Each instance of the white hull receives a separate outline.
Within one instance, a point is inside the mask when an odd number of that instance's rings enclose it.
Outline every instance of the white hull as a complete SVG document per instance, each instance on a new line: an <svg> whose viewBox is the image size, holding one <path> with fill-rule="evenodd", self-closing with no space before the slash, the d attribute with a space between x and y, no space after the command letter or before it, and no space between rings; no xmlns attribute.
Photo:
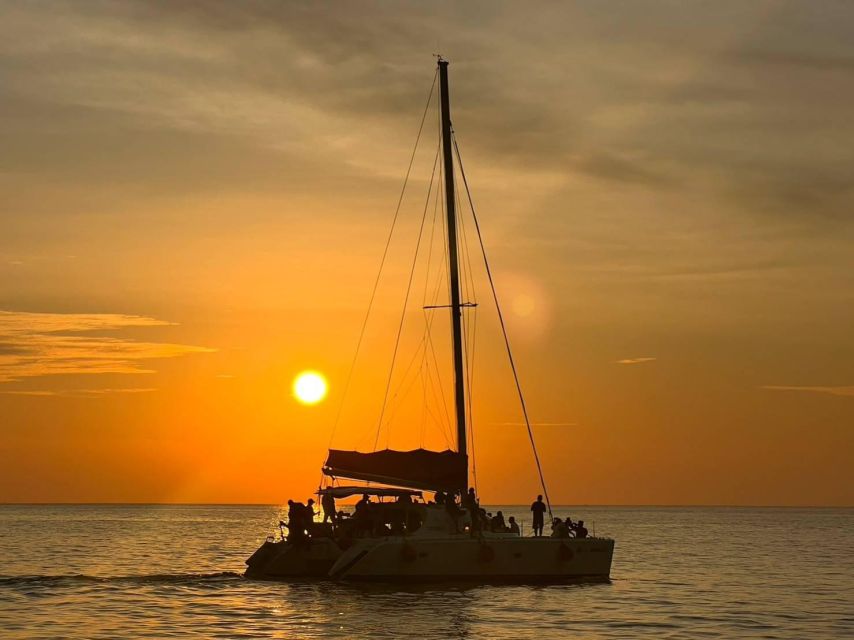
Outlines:
<svg viewBox="0 0 854 640"><path fill-rule="evenodd" d="M289 544L284 541L277 542L267 541L246 561L247 566L246 577L260 579L323 578L327 577L330 569L343 552L336 542L329 538L317 538L319 539L306 540L304 544Z"/></svg>
<svg viewBox="0 0 854 640"><path fill-rule="evenodd" d="M471 525L467 513L456 519L450 517L444 507L433 505L416 505L423 522L419 529L408 535L386 535L337 541L327 537L309 538L300 543L265 542L247 562L247 577L267 579L285 579L301 577L328 578L338 580L372 580L390 582L446 581L517 582L603 581L609 578L614 546L614 540L602 538L580 538L522 537L509 533L482 532L475 535L455 532Z"/></svg>
<svg viewBox="0 0 854 640"><path fill-rule="evenodd" d="M516 536L501 536L477 538L464 535L434 538L404 537L391 537L383 539L365 539L354 545L342 554L329 571L330 578L349 580L410 581L434 581L457 580L535 582L540 581L605 580L609 578L614 544L614 540L595 538L523 538Z"/></svg>

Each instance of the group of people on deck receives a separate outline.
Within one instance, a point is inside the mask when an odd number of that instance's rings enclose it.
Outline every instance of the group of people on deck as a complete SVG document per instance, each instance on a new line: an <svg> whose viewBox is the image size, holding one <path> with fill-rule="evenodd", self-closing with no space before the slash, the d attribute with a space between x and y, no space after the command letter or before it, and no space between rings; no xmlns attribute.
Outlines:
<svg viewBox="0 0 854 640"><path fill-rule="evenodd" d="M288 522L278 523L284 539L284 527L288 528L288 541L304 541L316 527L328 527L327 522L331 522L332 529L328 529L327 536L336 530L347 537L360 534L399 535L416 530L421 524L416 511L405 507L414 504L410 494L399 494L394 504L404 507L396 518L380 517L376 510L381 503L371 502L369 494L364 494L356 504L352 515L336 509L335 498L331 493L323 493L321 499L323 518L322 523L315 523L314 499L309 499L306 504L288 499ZM480 507L474 488L470 488L458 503L455 495L437 492L431 504L444 506L454 523L467 511L471 516L469 530L472 535L477 535L483 531L521 535L520 526L512 515L506 521L502 510L493 514ZM564 519L555 517L551 525L551 537L564 538L570 537L585 538L588 534L583 521L573 522L568 516ZM532 513L534 537L544 536L545 513L549 510L540 494L530 507Z"/></svg>
<svg viewBox="0 0 854 640"><path fill-rule="evenodd" d="M309 499L305 504L292 500L288 500L288 522L279 521L279 526L283 538L285 538L283 528L288 528L288 540L293 541L297 541L305 539L309 534L311 526L317 513L314 510L314 499Z"/></svg>
<svg viewBox="0 0 854 640"><path fill-rule="evenodd" d="M520 527L512 515L506 522L502 511L497 511L494 516L480 506L474 488L470 488L462 500L462 505L470 515L470 532L474 535L483 531L489 531L497 533L512 533L520 536ZM457 506L454 496L436 493L436 504L444 503L455 518L463 513Z"/></svg>
<svg viewBox="0 0 854 640"><path fill-rule="evenodd" d="M564 520L556 516L552 522L552 530L551 537L564 538L571 537L586 538L588 534L588 530L584 526L584 521L573 522L569 516ZM545 513L547 510L547 506L543 501L543 495L538 495L536 501L532 503L530 510L532 511L533 517L533 521L534 537L543 537Z"/></svg>

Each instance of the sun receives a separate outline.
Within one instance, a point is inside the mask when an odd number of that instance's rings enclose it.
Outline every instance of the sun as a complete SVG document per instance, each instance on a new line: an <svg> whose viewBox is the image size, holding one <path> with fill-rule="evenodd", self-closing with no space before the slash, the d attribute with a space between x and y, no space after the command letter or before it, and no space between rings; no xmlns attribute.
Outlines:
<svg viewBox="0 0 854 640"><path fill-rule="evenodd" d="M328 389L328 385L324 376L316 371L303 371L295 377L292 387L293 395L300 403L308 405L313 405L318 403L326 397Z"/></svg>

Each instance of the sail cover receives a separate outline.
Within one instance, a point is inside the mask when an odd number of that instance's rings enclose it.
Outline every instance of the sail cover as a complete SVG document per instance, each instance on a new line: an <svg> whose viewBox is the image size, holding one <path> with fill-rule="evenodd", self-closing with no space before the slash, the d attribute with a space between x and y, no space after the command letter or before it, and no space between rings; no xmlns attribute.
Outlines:
<svg viewBox="0 0 854 640"><path fill-rule="evenodd" d="M455 492L467 487L467 456L450 450L439 452L420 449L409 451L384 450L368 453L330 449L323 471L328 476L370 481L401 487L439 491Z"/></svg>

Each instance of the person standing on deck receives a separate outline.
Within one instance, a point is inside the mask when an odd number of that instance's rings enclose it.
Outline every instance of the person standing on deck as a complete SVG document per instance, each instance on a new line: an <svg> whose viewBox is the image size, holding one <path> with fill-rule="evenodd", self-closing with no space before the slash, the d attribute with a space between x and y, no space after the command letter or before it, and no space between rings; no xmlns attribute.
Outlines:
<svg viewBox="0 0 854 640"><path fill-rule="evenodd" d="M531 510L533 514L533 528L535 537L540 537L543 535L544 523L544 516L546 509L546 505L544 504L542 495L538 495L536 501L531 506Z"/></svg>
<svg viewBox="0 0 854 640"><path fill-rule="evenodd" d="M471 521L471 532L473 536L482 529L481 525L479 504L477 500L474 488L469 488L468 492L463 499L463 505L468 511Z"/></svg>
<svg viewBox="0 0 854 640"><path fill-rule="evenodd" d="M327 519L331 520L333 526L337 524L337 514L334 496L330 493L326 493L322 495L321 504L324 514L323 521L324 525L327 521Z"/></svg>
<svg viewBox="0 0 854 640"><path fill-rule="evenodd" d="M303 541L306 535L305 530L305 518L304 513L307 507L302 503L288 500L288 519L287 526L289 530L288 541L294 543Z"/></svg>
<svg viewBox="0 0 854 640"><path fill-rule="evenodd" d="M310 529L315 517L318 513L314 511L315 500L309 499L303 508L302 521L302 525L307 533L310 533Z"/></svg>

